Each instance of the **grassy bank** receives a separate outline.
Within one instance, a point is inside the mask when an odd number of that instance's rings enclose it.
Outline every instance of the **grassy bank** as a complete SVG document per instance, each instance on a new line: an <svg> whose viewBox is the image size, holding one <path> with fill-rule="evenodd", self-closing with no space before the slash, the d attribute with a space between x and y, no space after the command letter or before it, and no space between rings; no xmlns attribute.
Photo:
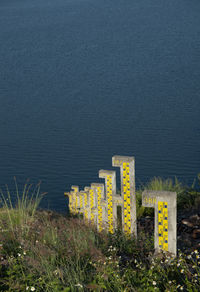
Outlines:
<svg viewBox="0 0 200 292"><path fill-rule="evenodd" d="M180 250L176 259L170 259L169 254L163 254L158 257L153 256L153 239L149 234L139 229L139 235L137 241L125 237L120 231L112 235L104 233L98 233L94 227L86 224L81 219L64 216L51 211L39 210L38 206L42 196L38 185L34 192L30 192L30 185L26 184L23 190L19 192L16 184L17 205L13 207L8 193L8 201L2 196L3 203L0 211L0 291L130 291L200 291L200 257L198 249L184 255ZM164 180L155 177L145 188L157 190L165 190L178 191L178 208L199 208L199 193L193 186L189 187L182 186L178 181ZM148 215L152 215L152 209L141 207L141 189L137 194L138 218Z"/></svg>

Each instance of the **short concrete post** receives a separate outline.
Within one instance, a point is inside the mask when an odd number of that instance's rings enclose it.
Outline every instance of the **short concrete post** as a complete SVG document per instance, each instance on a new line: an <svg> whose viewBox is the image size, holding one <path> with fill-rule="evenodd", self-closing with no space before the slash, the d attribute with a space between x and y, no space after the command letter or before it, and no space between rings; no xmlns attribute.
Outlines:
<svg viewBox="0 0 200 292"><path fill-rule="evenodd" d="M107 223L107 216L106 203L104 189L104 184L94 183L92 183L91 186L95 191L95 192L97 195L97 209L98 213L97 218L97 227L99 232L100 232L106 227Z"/></svg>
<svg viewBox="0 0 200 292"><path fill-rule="evenodd" d="M145 190L142 194L142 205L145 207L154 207L155 216L154 220L155 220L154 240L155 252L159 252L161 250L167 251L171 253L176 257L177 251L176 247L177 243L177 195L175 192L161 191L151 191Z"/></svg>
<svg viewBox="0 0 200 292"><path fill-rule="evenodd" d="M90 216L90 212L89 201L89 195L88 191L80 191L80 193L82 197L83 205L82 212L85 220L89 220Z"/></svg>
<svg viewBox="0 0 200 292"><path fill-rule="evenodd" d="M112 166L116 167L120 167L121 185L121 195L123 199L122 214L122 223L123 229L126 234L134 234L137 238L137 225L136 204L135 183L135 161L134 157L124 156L113 156L112 159Z"/></svg>
<svg viewBox="0 0 200 292"><path fill-rule="evenodd" d="M65 192L64 195L67 196L68 196L69 200L69 206L68 204L69 210L69 211L72 215L73 212L72 203L73 196L71 192Z"/></svg>
<svg viewBox="0 0 200 292"><path fill-rule="evenodd" d="M108 230L110 233L114 233L115 228L116 230L117 222L117 209L114 207L113 202L113 197L116 196L116 173L115 171L101 170L99 172L99 178L103 178L105 179L106 197L107 202L108 218Z"/></svg>
<svg viewBox="0 0 200 292"><path fill-rule="evenodd" d="M73 186L75 185L71 186L72 192L71 190L72 196L72 212L73 214L77 214L78 212L78 199L79 187L77 186Z"/></svg>
<svg viewBox="0 0 200 292"><path fill-rule="evenodd" d="M92 224L95 224L95 205L96 207L95 200L95 196L94 189L93 189L90 187L85 187L84 190L88 191L89 195L89 209L90 215L89 219Z"/></svg>

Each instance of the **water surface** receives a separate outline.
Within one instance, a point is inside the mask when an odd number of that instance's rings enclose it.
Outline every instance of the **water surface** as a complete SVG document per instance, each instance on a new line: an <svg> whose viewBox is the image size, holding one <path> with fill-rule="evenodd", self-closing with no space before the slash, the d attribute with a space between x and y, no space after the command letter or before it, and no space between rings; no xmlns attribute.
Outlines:
<svg viewBox="0 0 200 292"><path fill-rule="evenodd" d="M182 182L190 184L200 169L200 120L199 116L200 100L200 2L196 0L63 0L1 0L0 5L0 165L0 186L7 184L12 188L14 184L12 176L16 176L20 187L28 177L33 183L42 180L42 191L49 192L41 205L61 212L65 210L66 201L62 192L69 190L72 183L83 187L93 182L99 182L98 175L99 168L111 169L111 159L113 155L130 155L136 158L136 186L144 183L154 176L171 177L177 176ZM119 169L117 175L119 179Z"/></svg>

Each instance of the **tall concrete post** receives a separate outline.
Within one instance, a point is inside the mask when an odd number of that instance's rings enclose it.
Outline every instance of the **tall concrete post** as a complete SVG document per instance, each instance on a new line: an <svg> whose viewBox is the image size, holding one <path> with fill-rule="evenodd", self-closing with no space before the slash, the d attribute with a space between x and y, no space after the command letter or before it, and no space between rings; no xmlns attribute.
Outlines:
<svg viewBox="0 0 200 292"><path fill-rule="evenodd" d="M161 191L151 191L145 190L142 194L142 205L145 207L153 207L155 211L155 216L154 220L155 220L154 240L155 252L159 252L161 250L167 251L171 253L176 257L177 251L177 246L176 248L177 242L177 195L175 192Z"/></svg>
<svg viewBox="0 0 200 292"><path fill-rule="evenodd" d="M104 189L104 184L94 183L92 183L91 186L95 191L95 192L97 195L97 227L100 232L104 229L106 228L107 224L107 213L105 196Z"/></svg>
<svg viewBox="0 0 200 292"><path fill-rule="evenodd" d="M106 197L107 202L108 218L108 231L111 233L113 233L117 226L117 210L113 205L113 197L116 196L116 173L115 171L101 170L99 172L99 178L103 178L105 179Z"/></svg>
<svg viewBox="0 0 200 292"><path fill-rule="evenodd" d="M137 238L137 225L136 204L135 183L135 161L134 157L124 156L113 156L112 159L112 166L116 167L120 167L121 187L121 195L123 199L122 214L122 223L123 229L126 234L134 234Z"/></svg>

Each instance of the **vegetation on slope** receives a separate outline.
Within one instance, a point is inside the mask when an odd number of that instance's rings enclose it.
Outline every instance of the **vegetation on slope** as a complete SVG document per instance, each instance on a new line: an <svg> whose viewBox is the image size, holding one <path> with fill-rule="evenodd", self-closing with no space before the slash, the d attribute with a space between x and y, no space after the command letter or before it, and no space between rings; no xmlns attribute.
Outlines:
<svg viewBox="0 0 200 292"><path fill-rule="evenodd" d="M26 184L21 194L16 186L17 204L13 208L8 190L8 200L2 195L3 204L0 210L0 291L130 291L200 291L200 256L198 250L194 250L190 253L184 254L180 251L176 259L170 258L170 254L161 254L155 257L153 247L153 239L149 234L139 230L139 235L137 240L125 237L122 232L118 231L114 234L98 233L94 226L84 223L82 219L61 215L51 211L39 210L38 206L43 195L40 195L40 186L38 185L30 197L30 185ZM165 181L155 178L146 187L150 189L176 190L178 194L178 207L198 206L199 194L193 187L185 188L177 180L175 184L169 180ZM141 190L137 194L137 199L140 217L146 215L140 204L141 200Z"/></svg>

